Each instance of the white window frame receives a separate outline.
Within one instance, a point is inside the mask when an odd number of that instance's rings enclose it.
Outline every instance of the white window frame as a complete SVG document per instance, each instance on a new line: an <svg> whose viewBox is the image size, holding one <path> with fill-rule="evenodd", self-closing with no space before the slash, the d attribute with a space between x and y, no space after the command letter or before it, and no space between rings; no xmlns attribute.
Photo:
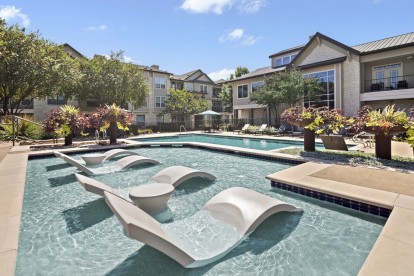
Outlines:
<svg viewBox="0 0 414 276"><path fill-rule="evenodd" d="M137 114L135 118L136 119L136 123L145 123L145 115L143 114ZM138 116L142 117L142 115L144 120L142 121L143 120L138 120Z"/></svg>
<svg viewBox="0 0 414 276"><path fill-rule="evenodd" d="M389 73L393 70L398 70L399 72L399 76L403 76L403 63L401 62L396 62L394 63L389 63L389 64L373 66L372 69L372 75L373 79L376 79L376 73L379 72L384 72L384 78L386 79L391 77ZM395 65L398 64L401 66L397 68L386 68L389 66ZM374 69L380 67L386 67L384 68L386 69L377 71Z"/></svg>
<svg viewBox="0 0 414 276"><path fill-rule="evenodd" d="M187 90L190 91L194 91L194 84L189 82L188 84L187 82Z"/></svg>
<svg viewBox="0 0 414 276"><path fill-rule="evenodd" d="M249 96L249 85L247 84L240 84L242 85L238 85L237 88L237 98L239 99L248 98ZM239 97L239 92L238 94L239 88L239 87L243 87L241 86L246 86L247 88L247 96L245 97Z"/></svg>
<svg viewBox="0 0 414 276"><path fill-rule="evenodd" d="M166 96L155 96L155 107L158 108L165 108L166 106ZM159 99L159 102L156 101ZM159 106L156 105L159 104Z"/></svg>
<svg viewBox="0 0 414 276"><path fill-rule="evenodd" d="M206 85L200 85L200 92L203 93L208 94L208 86Z"/></svg>
<svg viewBox="0 0 414 276"><path fill-rule="evenodd" d="M291 63L293 59L297 56L298 52L297 53L293 53L288 55L284 55L276 58L274 58L274 67L278 67L287 65ZM288 59L288 62L286 63L284 63L285 58L286 59ZM280 65L277 65L277 61L279 60L280 61Z"/></svg>
<svg viewBox="0 0 414 276"><path fill-rule="evenodd" d="M165 90L167 86L167 79L165 78L160 77L156 77L154 78L155 88L157 89L161 89Z"/></svg>
<svg viewBox="0 0 414 276"><path fill-rule="evenodd" d="M164 115L156 115L156 122L159 123L163 123L164 121Z"/></svg>

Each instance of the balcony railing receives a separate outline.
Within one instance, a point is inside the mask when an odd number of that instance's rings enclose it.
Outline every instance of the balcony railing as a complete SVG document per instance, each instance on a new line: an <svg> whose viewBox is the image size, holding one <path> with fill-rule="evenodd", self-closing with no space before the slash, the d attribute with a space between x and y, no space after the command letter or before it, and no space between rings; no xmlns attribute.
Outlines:
<svg viewBox="0 0 414 276"><path fill-rule="evenodd" d="M365 81L365 92L375 92L391 90L398 90L403 89L414 88L414 75L407 75L403 76L385 78L368 80Z"/></svg>

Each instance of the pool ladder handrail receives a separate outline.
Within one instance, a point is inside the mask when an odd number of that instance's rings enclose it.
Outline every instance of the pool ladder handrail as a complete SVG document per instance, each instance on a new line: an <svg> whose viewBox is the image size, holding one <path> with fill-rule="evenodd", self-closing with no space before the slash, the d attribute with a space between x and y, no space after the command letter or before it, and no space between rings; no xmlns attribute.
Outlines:
<svg viewBox="0 0 414 276"><path fill-rule="evenodd" d="M186 135L187 134L188 136L188 133L184 125L180 125L180 136L182 133L182 129L184 129Z"/></svg>

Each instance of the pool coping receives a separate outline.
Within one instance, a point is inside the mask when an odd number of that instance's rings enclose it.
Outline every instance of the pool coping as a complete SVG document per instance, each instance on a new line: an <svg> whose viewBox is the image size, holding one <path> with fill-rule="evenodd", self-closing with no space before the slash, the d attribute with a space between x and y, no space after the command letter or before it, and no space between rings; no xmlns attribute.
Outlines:
<svg viewBox="0 0 414 276"><path fill-rule="evenodd" d="M414 238L408 235L414 231L414 197L399 195L389 195L377 200L375 195L379 190L365 188L367 195L372 195L369 199L373 205L392 207L392 211L382 231L359 273L361 275L385 274L390 273L397 276L396 271L403 275L414 270L414 265L411 261L414 257ZM0 164L0 175L2 175L2 184L0 184L0 219L0 264L1 270L0 275L14 275L16 264L25 183L27 163L29 159L52 155L54 150L27 152L28 146L13 148ZM277 161L281 159L286 163L305 165L311 163L315 165L307 159L270 151L257 150L195 142L159 142L155 143L131 142L130 144L121 146L120 148L129 148L150 147L155 144L161 147L187 146L257 158ZM274 181L286 181L291 184L305 186L311 189L323 189L319 186L315 186L313 182L305 178L311 175L304 170L302 174L296 173L290 178L281 178L278 174L299 167L295 166L265 177ZM77 148L58 150L66 153L76 153L98 151L114 148L114 146L101 147ZM359 191L351 191L335 190L336 183L331 188L338 196L360 198ZM394 264L400 264L397 270ZM321 164L326 166L330 164ZM345 185L351 184L341 183ZM397 252L402 254L392 253Z"/></svg>

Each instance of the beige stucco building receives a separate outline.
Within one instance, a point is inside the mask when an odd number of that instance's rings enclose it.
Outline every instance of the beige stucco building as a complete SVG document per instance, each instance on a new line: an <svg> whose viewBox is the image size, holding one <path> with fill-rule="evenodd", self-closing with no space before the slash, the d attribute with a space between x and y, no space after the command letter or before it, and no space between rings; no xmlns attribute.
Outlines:
<svg viewBox="0 0 414 276"><path fill-rule="evenodd" d="M265 106L260 106L250 101L250 96L254 89L264 83L266 76L275 73L295 68L301 70L305 76L318 77L324 89L315 100L301 103L306 107L311 105L326 106L330 108L343 109L346 115L354 115L360 107L367 104L375 108L382 108L389 104L395 104L396 108L405 109L414 107L414 33L405 34L366 43L351 47L337 41L320 33L316 33L306 44L280 51L270 56L271 66L259 69L231 81L233 88L233 102L235 118L245 118L255 122L262 117L265 122L268 115Z"/></svg>

